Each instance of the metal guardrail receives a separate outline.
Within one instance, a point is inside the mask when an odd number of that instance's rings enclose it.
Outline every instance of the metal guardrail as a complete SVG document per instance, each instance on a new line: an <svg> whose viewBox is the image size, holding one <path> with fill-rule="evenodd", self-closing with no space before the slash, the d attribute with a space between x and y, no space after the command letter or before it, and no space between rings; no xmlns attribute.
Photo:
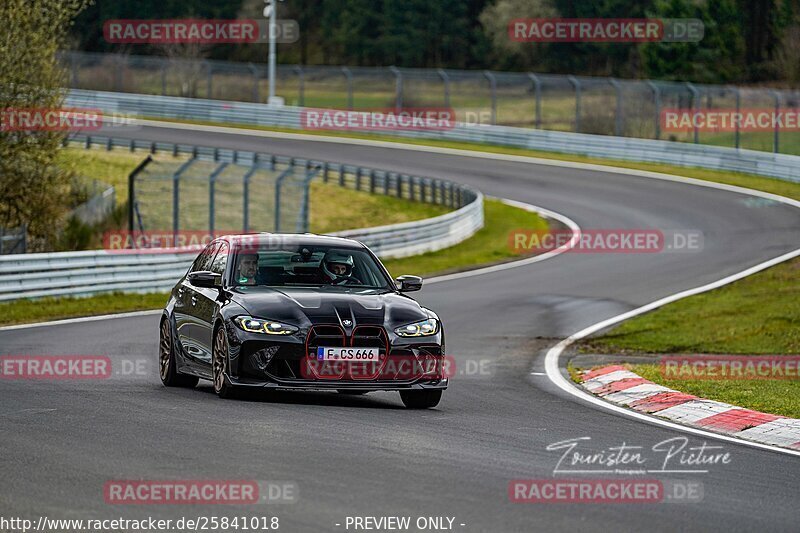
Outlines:
<svg viewBox="0 0 800 533"><path fill-rule="evenodd" d="M177 253L162 253L155 250L105 250L17 255L0 257L0 301L59 296L82 296L112 292L156 292L169 290L185 272L199 252L199 248L190 248ZM374 228L337 232L332 235L358 239L383 258L402 257L447 248L470 237L483 226L483 196L476 192L474 198L462 208L435 218Z"/></svg>
<svg viewBox="0 0 800 533"><path fill-rule="evenodd" d="M338 232L333 235L358 239L383 258L403 257L446 248L467 239L483 226L483 195L473 189L444 180L432 179L361 167L248 152L97 137L75 137L70 141L86 146L119 147L150 152L188 153L197 158L218 161L276 162L290 159L304 168L315 168L323 181L360 191L390 195L412 200L451 206L458 209L433 218L379 227ZM183 250L104 250L58 253L42 253L0 257L0 301L57 296L80 296L112 292L153 292L169 290L184 273L200 250L196 247Z"/></svg>
<svg viewBox="0 0 800 533"><path fill-rule="evenodd" d="M479 143L589 156L607 159L662 163L683 166L740 172L800 182L800 156L714 146L642 139L562 132L503 126L489 126L458 124L451 130L395 130L390 134L401 137L428 138ZM106 113L130 114L143 117L264 126L275 126L302 130L301 107L279 107L251 103L78 90L71 90L67 100L68 105L97 108Z"/></svg>
<svg viewBox="0 0 800 533"><path fill-rule="evenodd" d="M796 132L782 132L777 122L772 131L753 132L741 127L730 133L701 132L696 128L685 131L663 131L661 112L666 109L697 110L788 109L800 107L800 92L759 87L742 87L655 80L638 80L503 71L369 67L279 65L276 74L277 91L290 105L311 107L326 105L352 109L369 106L388 107L407 105L452 107L461 121L495 125L516 126L549 130L702 143L775 152L800 154L800 138ZM265 102L268 77L267 65L202 59L79 52L65 52L60 54L72 88L249 102Z"/></svg>

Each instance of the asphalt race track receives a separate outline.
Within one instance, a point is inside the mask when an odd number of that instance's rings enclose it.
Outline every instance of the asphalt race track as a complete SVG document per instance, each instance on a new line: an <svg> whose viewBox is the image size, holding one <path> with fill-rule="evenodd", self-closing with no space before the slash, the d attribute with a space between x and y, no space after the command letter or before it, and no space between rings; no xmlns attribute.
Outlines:
<svg viewBox="0 0 800 533"><path fill-rule="evenodd" d="M157 375L157 315L0 332L0 354L103 354L115 359L146 358L149 372L144 376L92 381L0 381L1 507L6 515L59 518L272 515L280 517L281 531L345 531L346 516L452 516L455 531L798 531L800 458L711 439L731 455L730 464L711 465L704 474L662 474L659 479L701 481L703 501L690 503L620 504L530 504L509 502L508 485L512 479L550 478L562 452L545 450L550 443L587 436L596 450L624 444L646 448L684 434L604 411L563 393L540 374L544 351L558 340L594 323L668 295L711 282L800 247L800 210L779 203L749 201L744 195L685 184L611 173L376 147L163 128L144 127L130 137L308 157L450 179L475 186L486 194L530 203L567 215L584 229L643 228L698 230L704 233L704 250L691 253L627 254L566 254L528 266L428 285L418 299L441 315L446 328L448 350L462 369L483 361L488 372L456 376L437 410L405 411L396 394L377 393L358 398L319 393L262 395L239 401L219 401L205 382L195 390L165 389ZM297 503L259 506L117 506L104 503L103 483L115 479L247 479L295 482L300 489ZM704 439L688 435L690 445L700 445Z"/></svg>

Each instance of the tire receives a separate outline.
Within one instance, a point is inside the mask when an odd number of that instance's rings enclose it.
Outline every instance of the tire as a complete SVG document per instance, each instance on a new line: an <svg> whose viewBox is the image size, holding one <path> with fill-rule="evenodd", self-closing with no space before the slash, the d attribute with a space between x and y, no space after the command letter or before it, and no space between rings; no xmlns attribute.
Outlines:
<svg viewBox="0 0 800 533"><path fill-rule="evenodd" d="M368 393L370 391L364 390L353 390L343 389L339 389L336 391L340 394L347 395L364 395Z"/></svg>
<svg viewBox="0 0 800 533"><path fill-rule="evenodd" d="M235 397L235 390L233 386L225 380L225 374L228 364L228 342L224 327L217 327L214 335L214 339L212 351L212 367L213 385L215 393L222 399L230 399Z"/></svg>
<svg viewBox="0 0 800 533"><path fill-rule="evenodd" d="M442 390L411 390L407 391L400 391L401 399L406 407L410 409L424 409L436 407L439 403L442 396Z"/></svg>
<svg viewBox="0 0 800 533"><path fill-rule="evenodd" d="M192 388L196 386L199 380L197 377L182 374L177 371L176 366L173 338L170 326L169 319L165 318L161 321L160 329L159 350L159 371L161 380L164 385L168 387L177 387Z"/></svg>

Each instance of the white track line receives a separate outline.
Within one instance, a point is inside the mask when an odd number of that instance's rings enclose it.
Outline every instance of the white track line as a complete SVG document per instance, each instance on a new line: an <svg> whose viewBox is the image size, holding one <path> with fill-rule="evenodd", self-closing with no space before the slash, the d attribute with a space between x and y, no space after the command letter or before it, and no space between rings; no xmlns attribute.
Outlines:
<svg viewBox="0 0 800 533"><path fill-rule="evenodd" d="M15 325L0 327L0 331L6 331L17 330L50 326L66 325L80 323L104 320L137 317L159 314L162 310L148 310L141 311L93 316L58 320L35 323Z"/></svg>

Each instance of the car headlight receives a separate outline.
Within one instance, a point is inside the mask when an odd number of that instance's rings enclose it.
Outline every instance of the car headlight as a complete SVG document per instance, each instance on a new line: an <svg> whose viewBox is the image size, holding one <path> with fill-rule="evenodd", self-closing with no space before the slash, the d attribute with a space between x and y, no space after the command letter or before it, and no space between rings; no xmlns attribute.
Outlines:
<svg viewBox="0 0 800 533"><path fill-rule="evenodd" d="M395 329L396 334L402 337L415 337L432 335L437 333L439 329L437 319L429 319L402 326Z"/></svg>
<svg viewBox="0 0 800 533"><path fill-rule="evenodd" d="M294 333L298 331L297 327L279 322L275 321L246 316L236 317L234 321L243 331L258 333L264 333L274 335L286 335Z"/></svg>

